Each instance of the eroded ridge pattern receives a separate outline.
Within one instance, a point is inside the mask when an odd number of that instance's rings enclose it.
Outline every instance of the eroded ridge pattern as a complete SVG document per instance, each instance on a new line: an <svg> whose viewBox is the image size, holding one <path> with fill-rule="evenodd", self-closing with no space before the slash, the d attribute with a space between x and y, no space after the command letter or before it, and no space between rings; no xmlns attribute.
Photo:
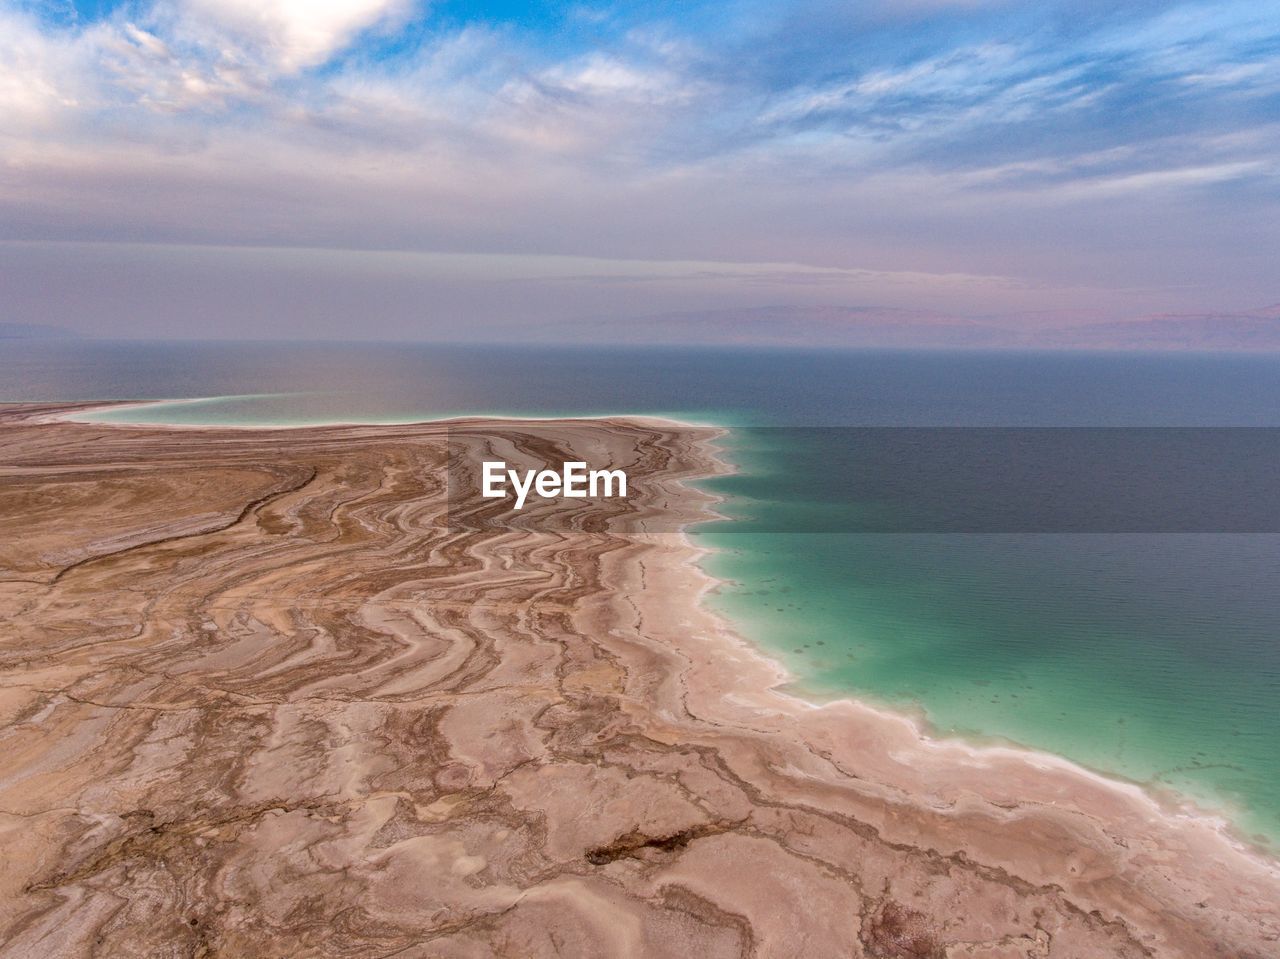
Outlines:
<svg viewBox="0 0 1280 959"><path fill-rule="evenodd" d="M800 706L776 690L776 673L699 605L708 583L673 519L706 519L715 503L684 481L718 471L713 431L618 419L546 426L533 436L515 422L278 430L158 429L50 421L51 408L12 405L0 413L0 957L890 957L894 959L1278 956L1271 866L1197 831L1156 833L1157 813L1124 796L1069 794L1066 773L1035 771L919 747L912 729L844 709ZM627 502L578 503L519 528L450 522L449 511L502 511L504 504L445 496L448 442L530 466L572 458L628 468L634 492Z"/></svg>

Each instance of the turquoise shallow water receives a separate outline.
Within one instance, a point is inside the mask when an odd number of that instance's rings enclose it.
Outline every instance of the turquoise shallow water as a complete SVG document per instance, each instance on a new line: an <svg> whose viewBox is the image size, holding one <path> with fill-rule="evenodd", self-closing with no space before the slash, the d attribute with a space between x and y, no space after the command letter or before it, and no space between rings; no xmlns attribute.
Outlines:
<svg viewBox="0 0 1280 959"><path fill-rule="evenodd" d="M936 733L1017 743L1058 753L1092 768L1186 796L1227 816L1254 841L1273 848L1280 833L1280 707L1280 533L1182 532L850 533L850 518L868 515L856 501L816 491L799 462L822 454L811 445L828 431L739 430L724 441L740 472L702 484L723 497L736 522L702 527L694 536L716 550L707 562L709 572L726 583L710 601L752 639L779 655L795 676L798 691L821 699L855 693L862 698L920 715Z"/></svg>
<svg viewBox="0 0 1280 959"><path fill-rule="evenodd" d="M1216 562L1241 574L1238 590L1270 590L1276 581L1277 536L1255 537L1244 543L1204 536L1154 544L1108 536L970 536L810 534L711 532L703 539L719 550L707 564L710 573L729 582L710 602L755 641L776 652L796 676L801 691L823 698L854 693L877 703L922 712L935 731L980 739L1001 739L1056 752L1097 770L1175 789L1229 815L1248 833L1267 843L1278 833L1274 793L1280 723L1275 716L1274 613L1243 605L1223 614L1197 588L1183 589L1177 566ZM1134 557L1156 549L1160 562L1135 568Z"/></svg>
<svg viewBox="0 0 1280 959"><path fill-rule="evenodd" d="M1242 831L1272 844L1280 835L1280 534L1158 532L850 533L831 520L833 505L815 501L804 462L815 454L809 433L786 426L962 426L1280 425L1280 361L1272 358L950 354L769 354L745 351L503 351L406 347L160 344L71 344L0 354L0 399L58 399L235 396L143 411L120 411L111 418L235 424L406 420L459 413L555 414L664 413L737 425L768 424L781 430L738 429L726 442L742 472L706 484L726 496L736 522L701 529L696 535L716 549L708 569L727 583L712 600L749 637L784 660L810 695L857 695L923 715L939 730L982 739L1004 739L1057 753L1102 771L1173 789L1230 814ZM858 511L865 503L841 502L838 510Z"/></svg>

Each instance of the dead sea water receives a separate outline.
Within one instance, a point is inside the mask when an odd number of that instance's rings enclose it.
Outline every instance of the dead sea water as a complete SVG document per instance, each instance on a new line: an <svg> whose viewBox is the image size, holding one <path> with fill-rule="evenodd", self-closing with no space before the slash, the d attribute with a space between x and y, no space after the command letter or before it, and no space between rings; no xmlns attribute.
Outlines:
<svg viewBox="0 0 1280 959"><path fill-rule="evenodd" d="M829 352L689 349L586 349L447 347L400 344L127 343L6 341L0 349L0 400L187 399L199 401L113 411L101 419L196 424L298 424L339 421L393 422L466 413L525 415L656 413L731 425L726 454L741 472L706 484L726 497L733 520L694 533L717 550L708 567L727 583L712 600L747 636L783 659L811 695L855 694L883 704L921 711L938 732L1007 740L1052 751L1097 769L1180 792L1228 813L1244 833L1280 840L1280 536L1264 523L1155 523L1153 532L1093 516L1038 528L1034 509L1011 527L898 521L900 489L911 491L916 508L953 502L954 484L870 470L877 482L814 483L832 443L865 455L867 435L856 428L1280 427L1280 358L1243 356ZM1154 478L1140 498L1156 504L1187 492ZM978 463L999 478L1000 462Z"/></svg>

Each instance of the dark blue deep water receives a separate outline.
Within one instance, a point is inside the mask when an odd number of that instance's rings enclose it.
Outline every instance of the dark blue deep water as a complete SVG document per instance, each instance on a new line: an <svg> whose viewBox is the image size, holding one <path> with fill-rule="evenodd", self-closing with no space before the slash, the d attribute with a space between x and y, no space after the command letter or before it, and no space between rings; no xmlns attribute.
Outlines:
<svg viewBox="0 0 1280 959"><path fill-rule="evenodd" d="M880 500L884 489L941 490L941 473L925 484L878 461L860 483L814 485L814 470L830 446L864 434L832 427L1280 427L1280 358L1252 356L928 353L641 349L506 349L404 345L180 344L0 341L0 401L201 398L198 402L114 413L109 418L185 423L287 423L409 420L463 413L527 415L657 413L734 426L727 450L742 472L713 482L737 519L697 534L718 550L707 563L727 583L713 601L751 638L784 660L810 695L854 694L888 705L920 710L940 732L1003 739L1057 752L1097 769L1176 791L1229 814L1243 831L1271 843L1280 835L1280 540L1277 523L1218 528L1196 490L1267 502L1232 483L1237 464L1219 461L1230 446L1206 440L1189 499L1174 514L1200 521L1147 531L1108 521L1056 529L999 528L850 532L850 515L892 515L897 503ZM1158 504L1173 494L1156 461L1133 500ZM999 480L1003 462L995 456L986 467Z"/></svg>

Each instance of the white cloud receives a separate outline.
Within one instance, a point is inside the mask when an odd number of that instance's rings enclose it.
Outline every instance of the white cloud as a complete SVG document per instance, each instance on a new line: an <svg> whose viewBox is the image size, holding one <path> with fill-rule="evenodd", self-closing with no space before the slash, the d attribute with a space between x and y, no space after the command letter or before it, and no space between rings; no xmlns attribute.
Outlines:
<svg viewBox="0 0 1280 959"><path fill-rule="evenodd" d="M987 43L954 50L943 56L924 60L903 68L870 70L820 87L790 91L760 115L759 122L766 124L799 120L815 115L831 112L856 113L881 109L902 100L919 100L916 111L954 113L953 103L958 100L969 100L1002 88L1022 69L1019 50L1008 44ZM894 110L904 126L909 126L909 114L901 114Z"/></svg>
<svg viewBox="0 0 1280 959"><path fill-rule="evenodd" d="M1268 60L1242 63L1235 62L1216 65L1201 72L1188 74L1182 78L1183 82L1190 85L1217 86L1231 86L1247 84L1253 93L1258 94L1275 88L1275 79L1280 72L1280 58L1273 58Z"/></svg>
<svg viewBox="0 0 1280 959"><path fill-rule="evenodd" d="M643 71L612 57L594 54L575 66L554 68L543 76L546 81L567 91L589 95L617 96L632 99L665 99L673 89L672 77L663 71Z"/></svg>
<svg viewBox="0 0 1280 959"><path fill-rule="evenodd" d="M116 14L83 26L43 22L13 4L0 0L0 131L12 136L24 129L49 128L60 121L71 123L75 114L89 119L99 108L141 106L147 112L218 111L237 101L264 100L276 82L327 61L364 32L408 14L412 0L163 0L121 8Z"/></svg>
<svg viewBox="0 0 1280 959"><path fill-rule="evenodd" d="M361 32L378 24L408 14L409 0L181 0L180 15L194 27L206 25L222 30L284 72L289 73L322 63L348 44Z"/></svg>
<svg viewBox="0 0 1280 959"><path fill-rule="evenodd" d="M46 38L34 21L18 13L0 10L0 124L38 124L49 120L61 108L74 107L77 101L73 72L74 56L68 46Z"/></svg>
<svg viewBox="0 0 1280 959"><path fill-rule="evenodd" d="M1257 160L1142 171L1125 175L1071 181L1054 189L1057 194L1070 199L1126 196L1152 190L1174 190L1216 184L1251 176L1272 176L1275 172L1267 162Z"/></svg>
<svg viewBox="0 0 1280 959"><path fill-rule="evenodd" d="M0 0L0 209L11 233L182 236L196 241L587 250L639 257L674 247L683 255L916 265L934 271L1000 272L1004 255L1025 275L1059 274L1061 237L1041 260L1021 225L1039 215L1041 224L1107 221L1106 237L1133 237L1136 262L1145 242L1162 249L1204 232L1189 212L1215 204L1245 219L1267 212L1266 204L1230 199L1273 186L1276 135L1242 111L1223 110L1209 123L1199 107L1269 91L1267 50L1227 57L1216 50L1180 60L1130 46L1099 55L1091 37L1045 43L1017 33L905 51L858 49L814 67L754 57L716 38L671 36L673 25L611 33L594 49L527 41L515 26L434 24L390 57L362 44L362 34L392 28L409 13L408 0L132 0L88 24L37 19ZM1190 105L1185 138L1155 142L1166 124L1148 122L1170 89ZM1061 117L1063 137L1034 138ZM1163 37L1159 51L1189 46ZM1163 258L1144 275L1164 276ZM1237 180L1237 191L1205 188Z"/></svg>

